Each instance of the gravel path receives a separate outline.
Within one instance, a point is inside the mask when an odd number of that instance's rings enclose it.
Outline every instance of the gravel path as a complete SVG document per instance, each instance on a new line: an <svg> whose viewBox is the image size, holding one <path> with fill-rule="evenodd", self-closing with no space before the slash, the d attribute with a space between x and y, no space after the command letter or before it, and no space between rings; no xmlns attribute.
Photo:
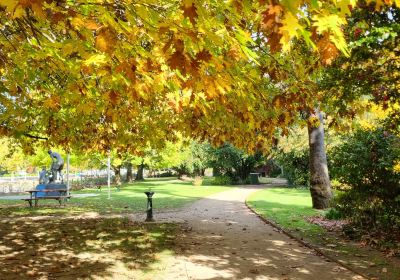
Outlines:
<svg viewBox="0 0 400 280"><path fill-rule="evenodd" d="M260 189L260 186L246 186L219 193L200 200L186 207L180 211L156 214L155 218L160 222L184 222L187 226L184 236L177 245L176 256L166 268L160 279L252 279L256 280L267 279L365 279L318 255L313 251L303 246L262 221L246 207L245 200L250 194ZM135 215L131 218L142 220L144 218Z"/></svg>

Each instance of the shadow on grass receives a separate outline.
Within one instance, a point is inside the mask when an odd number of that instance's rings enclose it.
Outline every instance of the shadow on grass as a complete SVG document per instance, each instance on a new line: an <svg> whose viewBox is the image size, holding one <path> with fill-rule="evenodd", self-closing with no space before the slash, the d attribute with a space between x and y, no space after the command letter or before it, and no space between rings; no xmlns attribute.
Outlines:
<svg viewBox="0 0 400 280"><path fill-rule="evenodd" d="M0 265L0 279L25 279L31 277L35 279L60 279L92 279L97 276L101 278L114 277L128 279L135 279L146 270L151 270L151 266L158 262L160 255L170 249L169 245L175 237L175 226L165 224L155 225L133 223L125 219L97 219L77 220L66 219L62 220L1 222L0 227Z"/></svg>
<svg viewBox="0 0 400 280"><path fill-rule="evenodd" d="M173 277L160 279L188 279L188 273L198 279L255 279L263 276L275 279L351 279L341 275L341 270L328 270L324 260L314 256L312 252L302 249L289 239L262 223L238 200L226 197L217 200L210 198L198 201L180 214L182 219L189 220L197 225L181 234L165 225L149 225L133 224L128 221L112 219L104 220L70 220L34 221L24 222L20 219L18 222L0 223L0 233L3 238L0 242L0 279L4 275L10 278L3 279L23 279L33 272L36 280L41 276L54 279L140 279L142 271L153 270L158 260L158 255L168 250L178 256L183 256L196 263L196 267L178 267L180 274ZM275 203L273 207L284 207L279 203ZM292 208L293 204L289 204L294 214L298 209ZM146 279L155 279L146 275Z"/></svg>
<svg viewBox="0 0 400 280"><path fill-rule="evenodd" d="M189 182L180 181L175 178L166 178L164 181L157 178L153 180L137 183L123 185L119 192L115 188L111 189L111 199L108 199L108 193L107 189L101 191L94 189L88 189L72 192L73 195L81 193L85 194L92 193L98 195L90 197L71 198L65 207L58 207L58 202L50 200L45 201L41 200L38 208L29 208L27 203L21 200L7 201L4 200L0 201L0 216L6 217L21 216L52 215L78 214L86 212L96 212L100 214L115 213L121 213L144 212L146 209L147 199L144 193L150 188L155 192L153 203L155 210L174 209L179 208L198 199L219 191L222 191L230 187L212 186L194 186Z"/></svg>

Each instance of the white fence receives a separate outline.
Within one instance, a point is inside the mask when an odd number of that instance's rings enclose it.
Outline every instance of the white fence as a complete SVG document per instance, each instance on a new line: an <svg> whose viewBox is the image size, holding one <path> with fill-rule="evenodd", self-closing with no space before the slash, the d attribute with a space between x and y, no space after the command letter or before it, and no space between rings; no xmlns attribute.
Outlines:
<svg viewBox="0 0 400 280"><path fill-rule="evenodd" d="M17 193L24 192L28 190L32 190L38 184L38 180L34 180L17 180L13 182L0 182L0 194L3 193L7 194L8 193Z"/></svg>

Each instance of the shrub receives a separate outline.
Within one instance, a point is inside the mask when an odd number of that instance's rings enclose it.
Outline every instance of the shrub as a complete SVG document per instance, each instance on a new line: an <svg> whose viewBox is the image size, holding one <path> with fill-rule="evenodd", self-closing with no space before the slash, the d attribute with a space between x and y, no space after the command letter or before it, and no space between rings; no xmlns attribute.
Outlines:
<svg viewBox="0 0 400 280"><path fill-rule="evenodd" d="M221 176L214 177L213 182L212 180L212 185L231 185L233 183L231 178L228 176L223 175Z"/></svg>
<svg viewBox="0 0 400 280"><path fill-rule="evenodd" d="M343 216L339 210L335 208L330 208L325 214L325 218L329 219L330 220L338 220L342 218L343 218Z"/></svg>
<svg viewBox="0 0 400 280"><path fill-rule="evenodd" d="M331 154L331 177L350 187L349 190L342 192L336 199L336 204L335 208L344 216L349 218L356 227L370 231L400 230L400 173L395 169L400 158L400 143L399 138L393 135L389 135L381 129L374 130L358 130L352 135L346 136L342 144L336 147Z"/></svg>
<svg viewBox="0 0 400 280"><path fill-rule="evenodd" d="M307 149L305 149L301 151L292 151L284 153L282 152L277 155L277 160L283 168L283 177L285 177L290 185L299 186L310 186L309 158L309 154Z"/></svg>

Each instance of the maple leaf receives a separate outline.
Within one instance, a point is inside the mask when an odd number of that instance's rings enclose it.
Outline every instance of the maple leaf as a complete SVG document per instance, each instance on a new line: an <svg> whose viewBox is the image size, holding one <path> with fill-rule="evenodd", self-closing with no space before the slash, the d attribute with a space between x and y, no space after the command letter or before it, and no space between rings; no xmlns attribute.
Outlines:
<svg viewBox="0 0 400 280"><path fill-rule="evenodd" d="M185 55L181 52L179 51L177 51L173 53L168 60L168 64L171 68L172 69L178 69L184 75L186 75L187 71L187 59Z"/></svg>
<svg viewBox="0 0 400 280"><path fill-rule="evenodd" d="M299 33L297 33L303 29L303 27L299 24L298 19L291 13L289 12L284 15L282 22L282 26L278 29L282 35L280 41L280 43L283 47L285 51L289 50L290 46L290 40L295 37L298 37Z"/></svg>
<svg viewBox="0 0 400 280"><path fill-rule="evenodd" d="M117 37L112 29L104 27L99 30L97 35L96 37L95 44L96 48L103 52L111 54L114 51L115 47L115 42L117 39Z"/></svg>
<svg viewBox="0 0 400 280"><path fill-rule="evenodd" d="M339 54L339 52L336 46L331 41L327 32L324 37L316 43L320 54L322 63L326 65L330 65L333 61Z"/></svg>
<svg viewBox="0 0 400 280"><path fill-rule="evenodd" d="M198 17L197 9L194 3L191 2L193 1L186 1L181 7L181 8L183 11L184 18L185 17L189 18L189 19L193 26L195 25Z"/></svg>
<svg viewBox="0 0 400 280"><path fill-rule="evenodd" d="M111 92L108 92L107 98L110 102L113 106L114 105L118 104L120 100L120 96L118 92L114 91L109 91Z"/></svg>
<svg viewBox="0 0 400 280"><path fill-rule="evenodd" d="M267 42L270 47L271 52L276 52L280 50L282 46L281 41L282 35L279 30L283 25L281 19L283 8L279 5L268 5L267 9L262 13L263 17L261 28L267 38Z"/></svg>
<svg viewBox="0 0 400 280"><path fill-rule="evenodd" d="M204 50L200 51L200 52L196 54L196 59L197 61L208 62L211 60L212 56L209 51L205 50Z"/></svg>

